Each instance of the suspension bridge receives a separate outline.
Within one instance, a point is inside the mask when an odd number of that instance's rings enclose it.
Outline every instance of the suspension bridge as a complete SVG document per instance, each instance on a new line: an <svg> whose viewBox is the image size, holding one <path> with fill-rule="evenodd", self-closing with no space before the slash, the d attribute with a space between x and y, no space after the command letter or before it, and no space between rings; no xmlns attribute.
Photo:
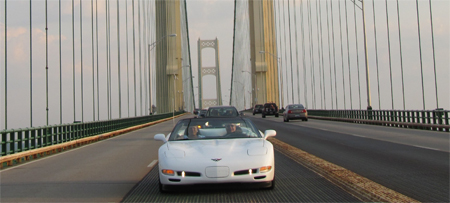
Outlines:
<svg viewBox="0 0 450 203"><path fill-rule="evenodd" d="M0 201L122 201L126 202L169 201L259 201L263 202L336 201L408 201L449 202L449 79L449 2L436 0L407 1L389 0L270 0L264 1L250 0L221 2L234 5L233 28L231 67L222 66L223 58L219 61L219 39L191 39L189 30L191 10L187 9L190 2L183 0L157 1L131 0L74 0L68 1L0 0L0 84L1 184ZM279 119L246 115L262 130L274 128L277 132L276 142L277 178L277 189L269 192L253 190L235 193L229 190L179 194L184 198L158 194L157 188L157 168L148 164L157 158L158 142L153 140L153 135L160 132L169 133L177 119L191 117L194 109L205 107L205 103L231 105L244 112L259 104L274 102L281 108L289 104L302 103L308 110L310 121L285 124ZM203 67L202 48L215 50L214 67ZM214 75L213 82L203 79L207 74ZM325 167L335 164L339 173ZM360 179L363 183L347 181L351 179ZM229 72L231 80L222 79ZM198 57L192 50L196 45ZM306 159L304 153L314 156Z"/></svg>

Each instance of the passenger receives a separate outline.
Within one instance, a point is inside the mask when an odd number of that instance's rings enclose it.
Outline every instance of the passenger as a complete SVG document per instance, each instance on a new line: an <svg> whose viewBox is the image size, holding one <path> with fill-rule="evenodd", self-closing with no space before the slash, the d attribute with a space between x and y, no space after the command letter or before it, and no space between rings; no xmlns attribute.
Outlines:
<svg viewBox="0 0 450 203"><path fill-rule="evenodd" d="M197 126L190 126L188 130L188 138L191 139L198 139L199 137L199 130Z"/></svg>
<svg viewBox="0 0 450 203"><path fill-rule="evenodd" d="M215 109L211 111L211 116L219 116L219 114L218 110Z"/></svg>

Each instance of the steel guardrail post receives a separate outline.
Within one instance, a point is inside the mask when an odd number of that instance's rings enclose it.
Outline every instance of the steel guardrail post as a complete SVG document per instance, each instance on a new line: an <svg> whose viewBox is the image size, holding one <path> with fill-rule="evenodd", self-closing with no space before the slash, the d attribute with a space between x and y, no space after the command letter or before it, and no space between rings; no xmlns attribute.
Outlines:
<svg viewBox="0 0 450 203"><path fill-rule="evenodd" d="M36 148L39 148L43 146L43 140L42 142L43 136L43 131L42 127L40 127L35 130L37 130L37 134L36 138L37 140L37 144Z"/></svg>
<svg viewBox="0 0 450 203"><path fill-rule="evenodd" d="M23 132L25 133L24 137L23 141L24 139L24 151L30 150L30 133L31 133L29 128L28 128Z"/></svg>
<svg viewBox="0 0 450 203"><path fill-rule="evenodd" d="M9 134L9 140L7 141L9 148L7 154L11 154L14 153L15 147L14 148L15 138L15 132L13 129Z"/></svg>
<svg viewBox="0 0 450 203"><path fill-rule="evenodd" d="M17 147L14 153L21 152L23 151L23 131L22 129L18 129L20 130L16 131L17 139L15 140Z"/></svg>
<svg viewBox="0 0 450 203"><path fill-rule="evenodd" d="M30 150L33 149L37 148L36 147L36 141L37 143L36 138L36 130L35 128L31 128L30 131L31 135L30 140Z"/></svg>
<svg viewBox="0 0 450 203"><path fill-rule="evenodd" d="M8 135L7 131L2 131L1 134L1 156L3 156L7 155L7 135Z"/></svg>

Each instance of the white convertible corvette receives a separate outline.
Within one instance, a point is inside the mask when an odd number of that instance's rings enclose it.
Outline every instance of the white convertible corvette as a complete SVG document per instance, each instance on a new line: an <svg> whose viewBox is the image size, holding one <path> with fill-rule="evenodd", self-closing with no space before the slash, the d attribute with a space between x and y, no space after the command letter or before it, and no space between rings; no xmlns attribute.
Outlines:
<svg viewBox="0 0 450 203"><path fill-rule="evenodd" d="M261 183L264 187L273 188L275 184L274 174L275 172L274 151L273 146L266 138L277 135L274 130L266 130L264 134L256 128L250 120L240 117L226 118L196 118L180 120L169 135L159 134L155 135L154 139L163 141L164 143L159 149L159 171L160 191L165 191L167 186L176 185L210 184L229 183Z"/></svg>

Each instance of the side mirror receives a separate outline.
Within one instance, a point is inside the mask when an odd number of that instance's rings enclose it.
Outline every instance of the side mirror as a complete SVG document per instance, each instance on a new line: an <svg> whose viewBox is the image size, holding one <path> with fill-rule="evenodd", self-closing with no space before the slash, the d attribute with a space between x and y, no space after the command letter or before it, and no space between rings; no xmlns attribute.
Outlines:
<svg viewBox="0 0 450 203"><path fill-rule="evenodd" d="M266 130L264 133L264 139L268 139L267 138L276 136L276 131L274 130Z"/></svg>
<svg viewBox="0 0 450 203"><path fill-rule="evenodd" d="M165 144L167 141L167 140L164 134L157 134L154 136L154 140L163 141Z"/></svg>

